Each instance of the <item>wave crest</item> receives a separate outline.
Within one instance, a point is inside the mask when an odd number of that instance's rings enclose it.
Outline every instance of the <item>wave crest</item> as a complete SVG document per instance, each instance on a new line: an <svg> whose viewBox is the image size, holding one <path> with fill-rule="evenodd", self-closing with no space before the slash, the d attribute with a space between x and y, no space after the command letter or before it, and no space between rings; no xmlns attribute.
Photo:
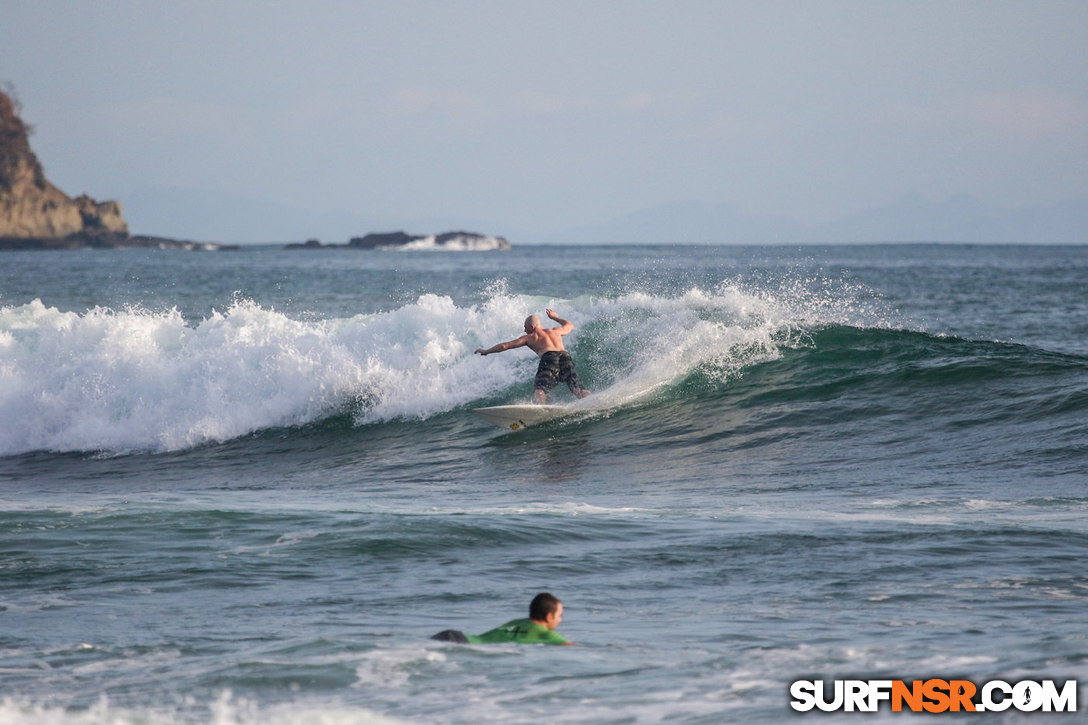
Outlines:
<svg viewBox="0 0 1088 725"><path fill-rule="evenodd" d="M850 316L842 295L776 294L725 284L710 292L694 288L674 297L638 293L560 301L510 293L498 282L481 305L458 306L450 297L430 294L389 312L338 319L301 321L243 299L197 323L187 323L179 311L95 308L82 313L61 311L37 301L0 310L0 455L38 450L127 452L176 450L240 437L263 429L304 425L348 412L361 424L429 417L483 402L529 400L536 359L520 350L479 359L472 351L519 335L525 316L551 305L578 325L569 341L582 377L594 389L597 406L617 406L701 370L726 381L751 364L777 358L783 349L804 342L806 324Z"/></svg>

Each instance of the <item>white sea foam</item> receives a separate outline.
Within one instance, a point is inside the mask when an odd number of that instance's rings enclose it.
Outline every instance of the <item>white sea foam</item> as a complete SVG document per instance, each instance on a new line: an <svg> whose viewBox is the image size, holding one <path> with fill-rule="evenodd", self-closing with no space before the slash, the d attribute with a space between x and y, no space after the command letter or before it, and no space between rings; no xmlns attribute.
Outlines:
<svg viewBox="0 0 1088 725"><path fill-rule="evenodd" d="M575 517L581 516L590 517L609 517L614 516L628 518L642 516L657 518L661 515L659 511L647 508L625 507L604 507L581 502L530 502L518 505L483 506L478 508L459 506L443 508L432 506L425 510L425 515L440 515L447 516L453 514L480 515L555 515Z"/></svg>
<svg viewBox="0 0 1088 725"><path fill-rule="evenodd" d="M263 706L244 698L236 697L225 691L219 698L207 706L208 716L201 721L214 725L393 725L406 722L364 709L329 705L288 704ZM104 695L91 707L79 711L10 697L0 700L0 721L6 725L168 725L193 722L191 714L179 708L170 707L124 708L112 704Z"/></svg>
<svg viewBox="0 0 1088 725"><path fill-rule="evenodd" d="M451 251L455 252L468 251L489 251L509 249L509 244L505 239L498 237L484 236L469 234L460 234L455 236L444 237L441 242L436 235L427 236L405 244L381 247L385 250L400 251Z"/></svg>
<svg viewBox="0 0 1088 725"><path fill-rule="evenodd" d="M354 391L364 371L353 353L335 340L326 326L305 324L242 301L223 314L215 313L195 328L187 325L177 310L159 313L136 310L116 311L98 308L82 314L60 311L36 301L21 307L0 309L0 330L5 331L0 377L0 454L39 449L68 450L178 449L208 441L228 439L263 427L303 423L326 413Z"/></svg>

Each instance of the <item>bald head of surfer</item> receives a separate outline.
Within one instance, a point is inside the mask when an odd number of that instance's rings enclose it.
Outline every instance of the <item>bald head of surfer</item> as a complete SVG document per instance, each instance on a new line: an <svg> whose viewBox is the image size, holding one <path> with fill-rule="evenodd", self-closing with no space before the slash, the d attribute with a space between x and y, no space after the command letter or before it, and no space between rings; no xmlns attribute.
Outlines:
<svg viewBox="0 0 1088 725"><path fill-rule="evenodd" d="M534 403L545 404L547 394L560 382L566 383L572 394L581 399L591 393L581 386L570 355L565 349L562 337L574 330L574 324L560 317L551 309L546 309L547 316L560 325L547 329L543 328L537 315L530 315L525 321L524 326L526 334L516 339L500 343L485 349L477 349L475 353L485 356L490 354L520 347L528 347L539 356L540 361L534 383Z"/></svg>

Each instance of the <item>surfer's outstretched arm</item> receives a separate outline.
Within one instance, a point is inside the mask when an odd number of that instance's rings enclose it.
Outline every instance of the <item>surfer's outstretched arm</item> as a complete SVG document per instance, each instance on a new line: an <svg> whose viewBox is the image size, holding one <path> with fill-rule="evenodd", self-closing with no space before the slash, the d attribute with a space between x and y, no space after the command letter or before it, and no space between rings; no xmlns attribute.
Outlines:
<svg viewBox="0 0 1088 725"><path fill-rule="evenodd" d="M494 353L500 352L519 347L524 346L528 343L528 335L509 341L503 342L486 349L478 349L474 352L483 356Z"/></svg>

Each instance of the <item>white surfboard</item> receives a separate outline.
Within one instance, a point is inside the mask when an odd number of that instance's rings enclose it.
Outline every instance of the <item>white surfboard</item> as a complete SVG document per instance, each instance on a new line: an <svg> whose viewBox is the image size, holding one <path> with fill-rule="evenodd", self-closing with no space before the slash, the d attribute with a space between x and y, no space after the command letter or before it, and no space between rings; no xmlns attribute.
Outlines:
<svg viewBox="0 0 1088 725"><path fill-rule="evenodd" d="M489 422L504 428L512 430L520 430L561 416L572 411L567 406L557 405L545 405L523 404L521 405L506 405L472 409L473 411Z"/></svg>

